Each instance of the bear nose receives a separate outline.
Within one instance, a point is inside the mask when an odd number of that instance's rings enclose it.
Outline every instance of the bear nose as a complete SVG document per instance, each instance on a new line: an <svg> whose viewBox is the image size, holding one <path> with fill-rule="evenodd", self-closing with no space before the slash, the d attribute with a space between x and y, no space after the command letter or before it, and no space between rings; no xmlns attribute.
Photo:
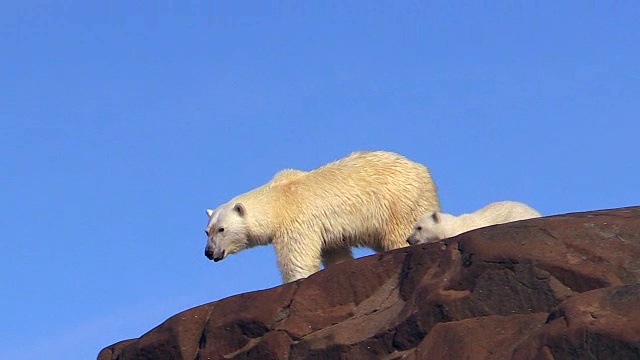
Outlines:
<svg viewBox="0 0 640 360"><path fill-rule="evenodd" d="M205 256L210 260L213 260L214 255L213 254L213 250L207 247L204 252Z"/></svg>

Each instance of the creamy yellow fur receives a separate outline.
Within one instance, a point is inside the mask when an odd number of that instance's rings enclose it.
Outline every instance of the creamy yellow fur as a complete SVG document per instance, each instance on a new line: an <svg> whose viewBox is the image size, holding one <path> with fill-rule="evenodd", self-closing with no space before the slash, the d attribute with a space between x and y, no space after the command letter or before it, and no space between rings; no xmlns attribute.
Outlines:
<svg viewBox="0 0 640 360"><path fill-rule="evenodd" d="M220 246L213 231L216 227L225 226L225 236L235 239L224 244L224 256L252 246L274 243L284 283L305 277L319 270L321 261L327 266L352 257L350 248L354 246L366 246L380 252L407 246L406 240L419 216L428 211L438 211L440 207L435 185L426 167L395 153L381 151L369 152L354 152L349 156L308 172L290 169L279 172L269 183L236 197L216 210L221 216L212 216L206 230L209 235L208 247ZM229 209L240 202L246 211L242 216Z"/></svg>

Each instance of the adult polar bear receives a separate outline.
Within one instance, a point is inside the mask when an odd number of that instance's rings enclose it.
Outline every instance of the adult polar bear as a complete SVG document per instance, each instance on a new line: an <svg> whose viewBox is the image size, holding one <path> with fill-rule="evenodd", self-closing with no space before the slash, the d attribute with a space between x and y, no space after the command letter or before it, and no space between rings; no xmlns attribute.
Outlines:
<svg viewBox="0 0 640 360"><path fill-rule="evenodd" d="M282 170L268 183L236 197L214 210L207 209L209 221L205 231L208 237L204 256L215 261L220 261L228 255L253 246L270 244L274 245L283 282L289 282L306 277L320 269L321 262L328 266L352 257L351 246L366 246L380 252L407 246L406 240L412 230L412 226L422 213L440 210L436 187L427 168L396 153L381 151L363 151L353 153L346 157L308 172L290 169Z"/></svg>

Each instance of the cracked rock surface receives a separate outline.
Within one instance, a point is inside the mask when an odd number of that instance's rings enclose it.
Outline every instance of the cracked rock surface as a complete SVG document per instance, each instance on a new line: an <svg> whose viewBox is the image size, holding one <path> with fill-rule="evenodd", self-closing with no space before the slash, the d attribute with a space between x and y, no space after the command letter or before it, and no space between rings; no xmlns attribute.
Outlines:
<svg viewBox="0 0 640 360"><path fill-rule="evenodd" d="M413 246L341 263L299 281L265 290L241 294L180 312L137 339L125 340L103 348L97 360L155 359L522 359L640 359L640 207L617 209L568 214L522 221L479 229L436 243Z"/></svg>

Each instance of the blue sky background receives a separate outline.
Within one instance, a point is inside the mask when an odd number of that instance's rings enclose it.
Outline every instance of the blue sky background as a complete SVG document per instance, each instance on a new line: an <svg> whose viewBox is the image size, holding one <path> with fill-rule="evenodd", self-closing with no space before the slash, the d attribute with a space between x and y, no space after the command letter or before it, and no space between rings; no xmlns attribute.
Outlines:
<svg viewBox="0 0 640 360"><path fill-rule="evenodd" d="M235 294L276 286L281 282L272 246L251 249L214 264L204 257L206 210L269 180L274 173L286 167L309 170L359 149L390 149L429 166L438 185L443 210L456 214L474 210L490 202L507 199L527 202L546 215L640 204L640 148L640 4L633 1L537 3L487 2L471 5L418 1L393 2L365 1L282 2L52 1L4 1L0 13L2 55L0 61L0 218L2 222L0 322L5 330L0 338L1 359L93 359L103 347L124 339L139 336L179 311Z"/></svg>

